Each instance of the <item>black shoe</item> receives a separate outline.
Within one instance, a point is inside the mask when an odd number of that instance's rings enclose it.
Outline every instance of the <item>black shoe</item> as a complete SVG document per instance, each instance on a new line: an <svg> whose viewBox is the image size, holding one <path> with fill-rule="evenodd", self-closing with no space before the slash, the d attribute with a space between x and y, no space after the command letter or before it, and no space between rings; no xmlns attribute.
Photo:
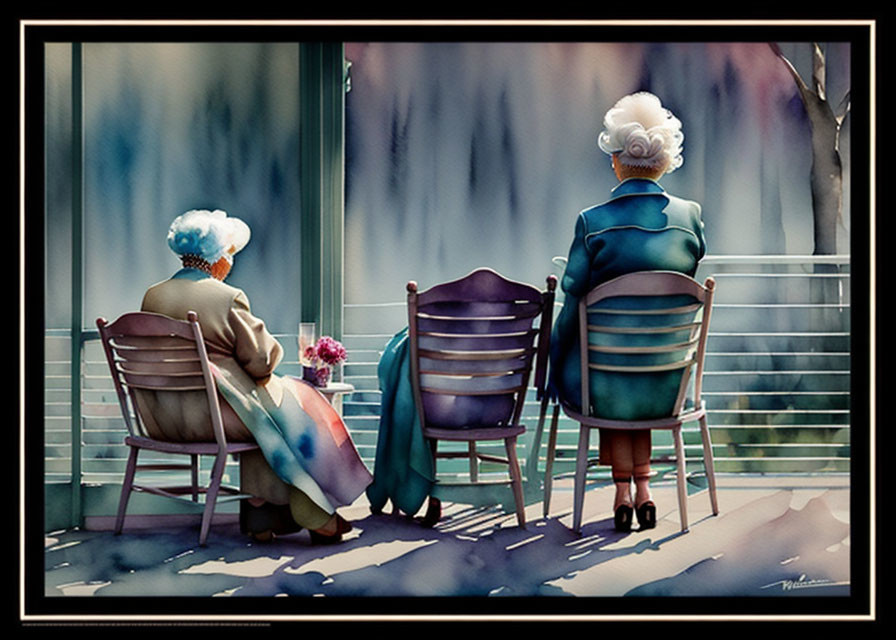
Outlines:
<svg viewBox="0 0 896 640"><path fill-rule="evenodd" d="M427 510L420 523L423 527L430 528L434 527L437 524L441 517L441 504L440 499L430 496L428 502Z"/></svg>
<svg viewBox="0 0 896 640"><path fill-rule="evenodd" d="M639 506L636 510L637 519L641 530L650 529L654 528L656 525L656 506L651 500L647 500Z"/></svg>
<svg viewBox="0 0 896 640"><path fill-rule="evenodd" d="M240 529L242 533L250 535L257 539L267 539L267 532L276 535L286 535L300 531L302 527L296 523L293 518L288 504L282 505L276 505L266 502L259 506L253 506L246 500L241 500L240 505Z"/></svg>
<svg viewBox="0 0 896 640"><path fill-rule="evenodd" d="M615 509L614 518L614 523L616 531L621 532L630 532L632 525L633 508L630 505L622 504Z"/></svg>

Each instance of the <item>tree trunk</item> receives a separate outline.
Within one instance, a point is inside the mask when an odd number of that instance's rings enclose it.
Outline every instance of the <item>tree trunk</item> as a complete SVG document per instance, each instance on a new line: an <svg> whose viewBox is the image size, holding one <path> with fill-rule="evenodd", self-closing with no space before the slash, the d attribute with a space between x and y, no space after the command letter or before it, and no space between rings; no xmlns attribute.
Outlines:
<svg viewBox="0 0 896 640"><path fill-rule="evenodd" d="M807 107L812 130L812 145L811 190L814 221L814 254L825 255L837 253L837 225L841 218L842 194L842 166L839 150L839 125L826 102Z"/></svg>
<svg viewBox="0 0 896 640"><path fill-rule="evenodd" d="M835 114L826 98L825 59L823 52L817 44L813 45L813 70L812 79L814 90L808 86L777 45L770 43L770 47L786 66L796 84L810 122L812 158L810 182L813 213L814 255L829 255L837 253L837 226L841 219L842 193L842 166L839 150L839 139L840 127L849 109L849 93L842 99ZM819 305L810 312L809 322L810 330L817 332L843 331L843 317L839 307L824 306L840 303L840 286L837 278L828 276L837 275L838 267L832 264L818 264L813 271L822 277L810 279L809 302ZM826 350L833 348L825 344L820 347Z"/></svg>
<svg viewBox="0 0 896 640"><path fill-rule="evenodd" d="M814 45L813 72L814 90L809 87L776 44L770 42L770 47L786 66L795 81L810 122L811 132L812 163L810 181L814 223L814 255L828 255L837 253L837 225L841 219L842 193L842 165L839 153L839 136L841 124L849 108L849 93L845 96L838 107L838 114L834 113L826 99L825 88L825 57L818 45Z"/></svg>

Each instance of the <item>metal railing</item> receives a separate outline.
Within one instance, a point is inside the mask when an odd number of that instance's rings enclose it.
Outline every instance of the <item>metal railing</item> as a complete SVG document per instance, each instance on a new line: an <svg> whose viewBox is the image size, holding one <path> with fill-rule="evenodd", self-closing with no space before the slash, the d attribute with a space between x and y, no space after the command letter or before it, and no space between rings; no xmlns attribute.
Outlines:
<svg viewBox="0 0 896 640"><path fill-rule="evenodd" d="M696 277L713 276L718 282L715 307L709 341L704 386L718 472L774 473L841 472L849 471L850 445L850 282L849 256L711 256L702 261ZM346 420L353 432L375 447L379 395L376 377L376 364L387 341L405 323L405 302L399 301L368 304L346 304L346 343L352 356L346 368L346 379L360 389L354 402L346 404ZM563 416L559 425L557 470L571 469L579 427ZM659 431L654 437L654 452L660 462L673 456L671 437ZM685 432L686 455L698 458L703 447L695 429ZM523 415L531 426L536 423L539 405L531 393ZM530 455L532 428L522 443L521 457ZM543 452L538 452L538 468L543 469Z"/></svg>
<svg viewBox="0 0 896 640"><path fill-rule="evenodd" d="M697 277L713 276L718 282L703 384L718 473L789 473L848 472L850 468L850 273L848 256L713 256L702 261ZM70 483L75 476L79 485L120 483L125 463L124 427L97 335L86 330L82 335L81 362L81 407L71 412L71 341L67 330L53 330L46 333L45 414L45 482ZM372 470L376 446L380 401L376 368L385 344L406 322L405 302L400 301L369 304L345 304L345 344L349 354L342 377L356 388L343 402L344 419L364 460ZM559 426L557 472L571 471L578 427L564 417ZM530 455L539 406L532 391L523 414L529 429L520 444L522 460ZM281 373L299 373L296 335L279 335L286 353ZM673 445L657 433L654 437L654 451L659 463L672 457ZM699 458L700 442L696 430L685 432L685 455ZM544 441L534 463L542 470Z"/></svg>

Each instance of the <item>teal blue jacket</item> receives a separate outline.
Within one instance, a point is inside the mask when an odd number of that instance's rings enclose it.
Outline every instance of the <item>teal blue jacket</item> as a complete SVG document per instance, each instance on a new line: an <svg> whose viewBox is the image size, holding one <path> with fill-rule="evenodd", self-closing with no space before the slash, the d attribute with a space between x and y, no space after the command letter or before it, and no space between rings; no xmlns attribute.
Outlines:
<svg viewBox="0 0 896 640"><path fill-rule="evenodd" d="M706 251L700 204L669 195L656 181L632 177L620 183L614 189L610 200L582 211L578 216L565 272L560 284L565 297L552 331L550 389L552 396L576 408L580 405L581 389L577 308L580 298L597 285L626 273L645 270L671 270L694 276L699 261ZM632 378L630 374L606 375L598 390L603 400L597 403L601 417L620 419L644 419L667 413L670 405L669 392L660 376L653 374ZM678 393L676 382L672 399Z"/></svg>

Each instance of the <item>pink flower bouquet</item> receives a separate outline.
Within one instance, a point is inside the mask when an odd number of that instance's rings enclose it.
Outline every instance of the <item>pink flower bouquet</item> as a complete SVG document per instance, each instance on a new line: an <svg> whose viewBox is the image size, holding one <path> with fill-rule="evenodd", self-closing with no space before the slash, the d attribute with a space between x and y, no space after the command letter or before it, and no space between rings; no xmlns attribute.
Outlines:
<svg viewBox="0 0 896 640"><path fill-rule="evenodd" d="M347 355L346 351L342 344L329 336L324 336L319 339L316 344L307 346L303 354L304 360L310 363L304 369L303 378L317 386L323 387L328 384L332 368L345 360Z"/></svg>

